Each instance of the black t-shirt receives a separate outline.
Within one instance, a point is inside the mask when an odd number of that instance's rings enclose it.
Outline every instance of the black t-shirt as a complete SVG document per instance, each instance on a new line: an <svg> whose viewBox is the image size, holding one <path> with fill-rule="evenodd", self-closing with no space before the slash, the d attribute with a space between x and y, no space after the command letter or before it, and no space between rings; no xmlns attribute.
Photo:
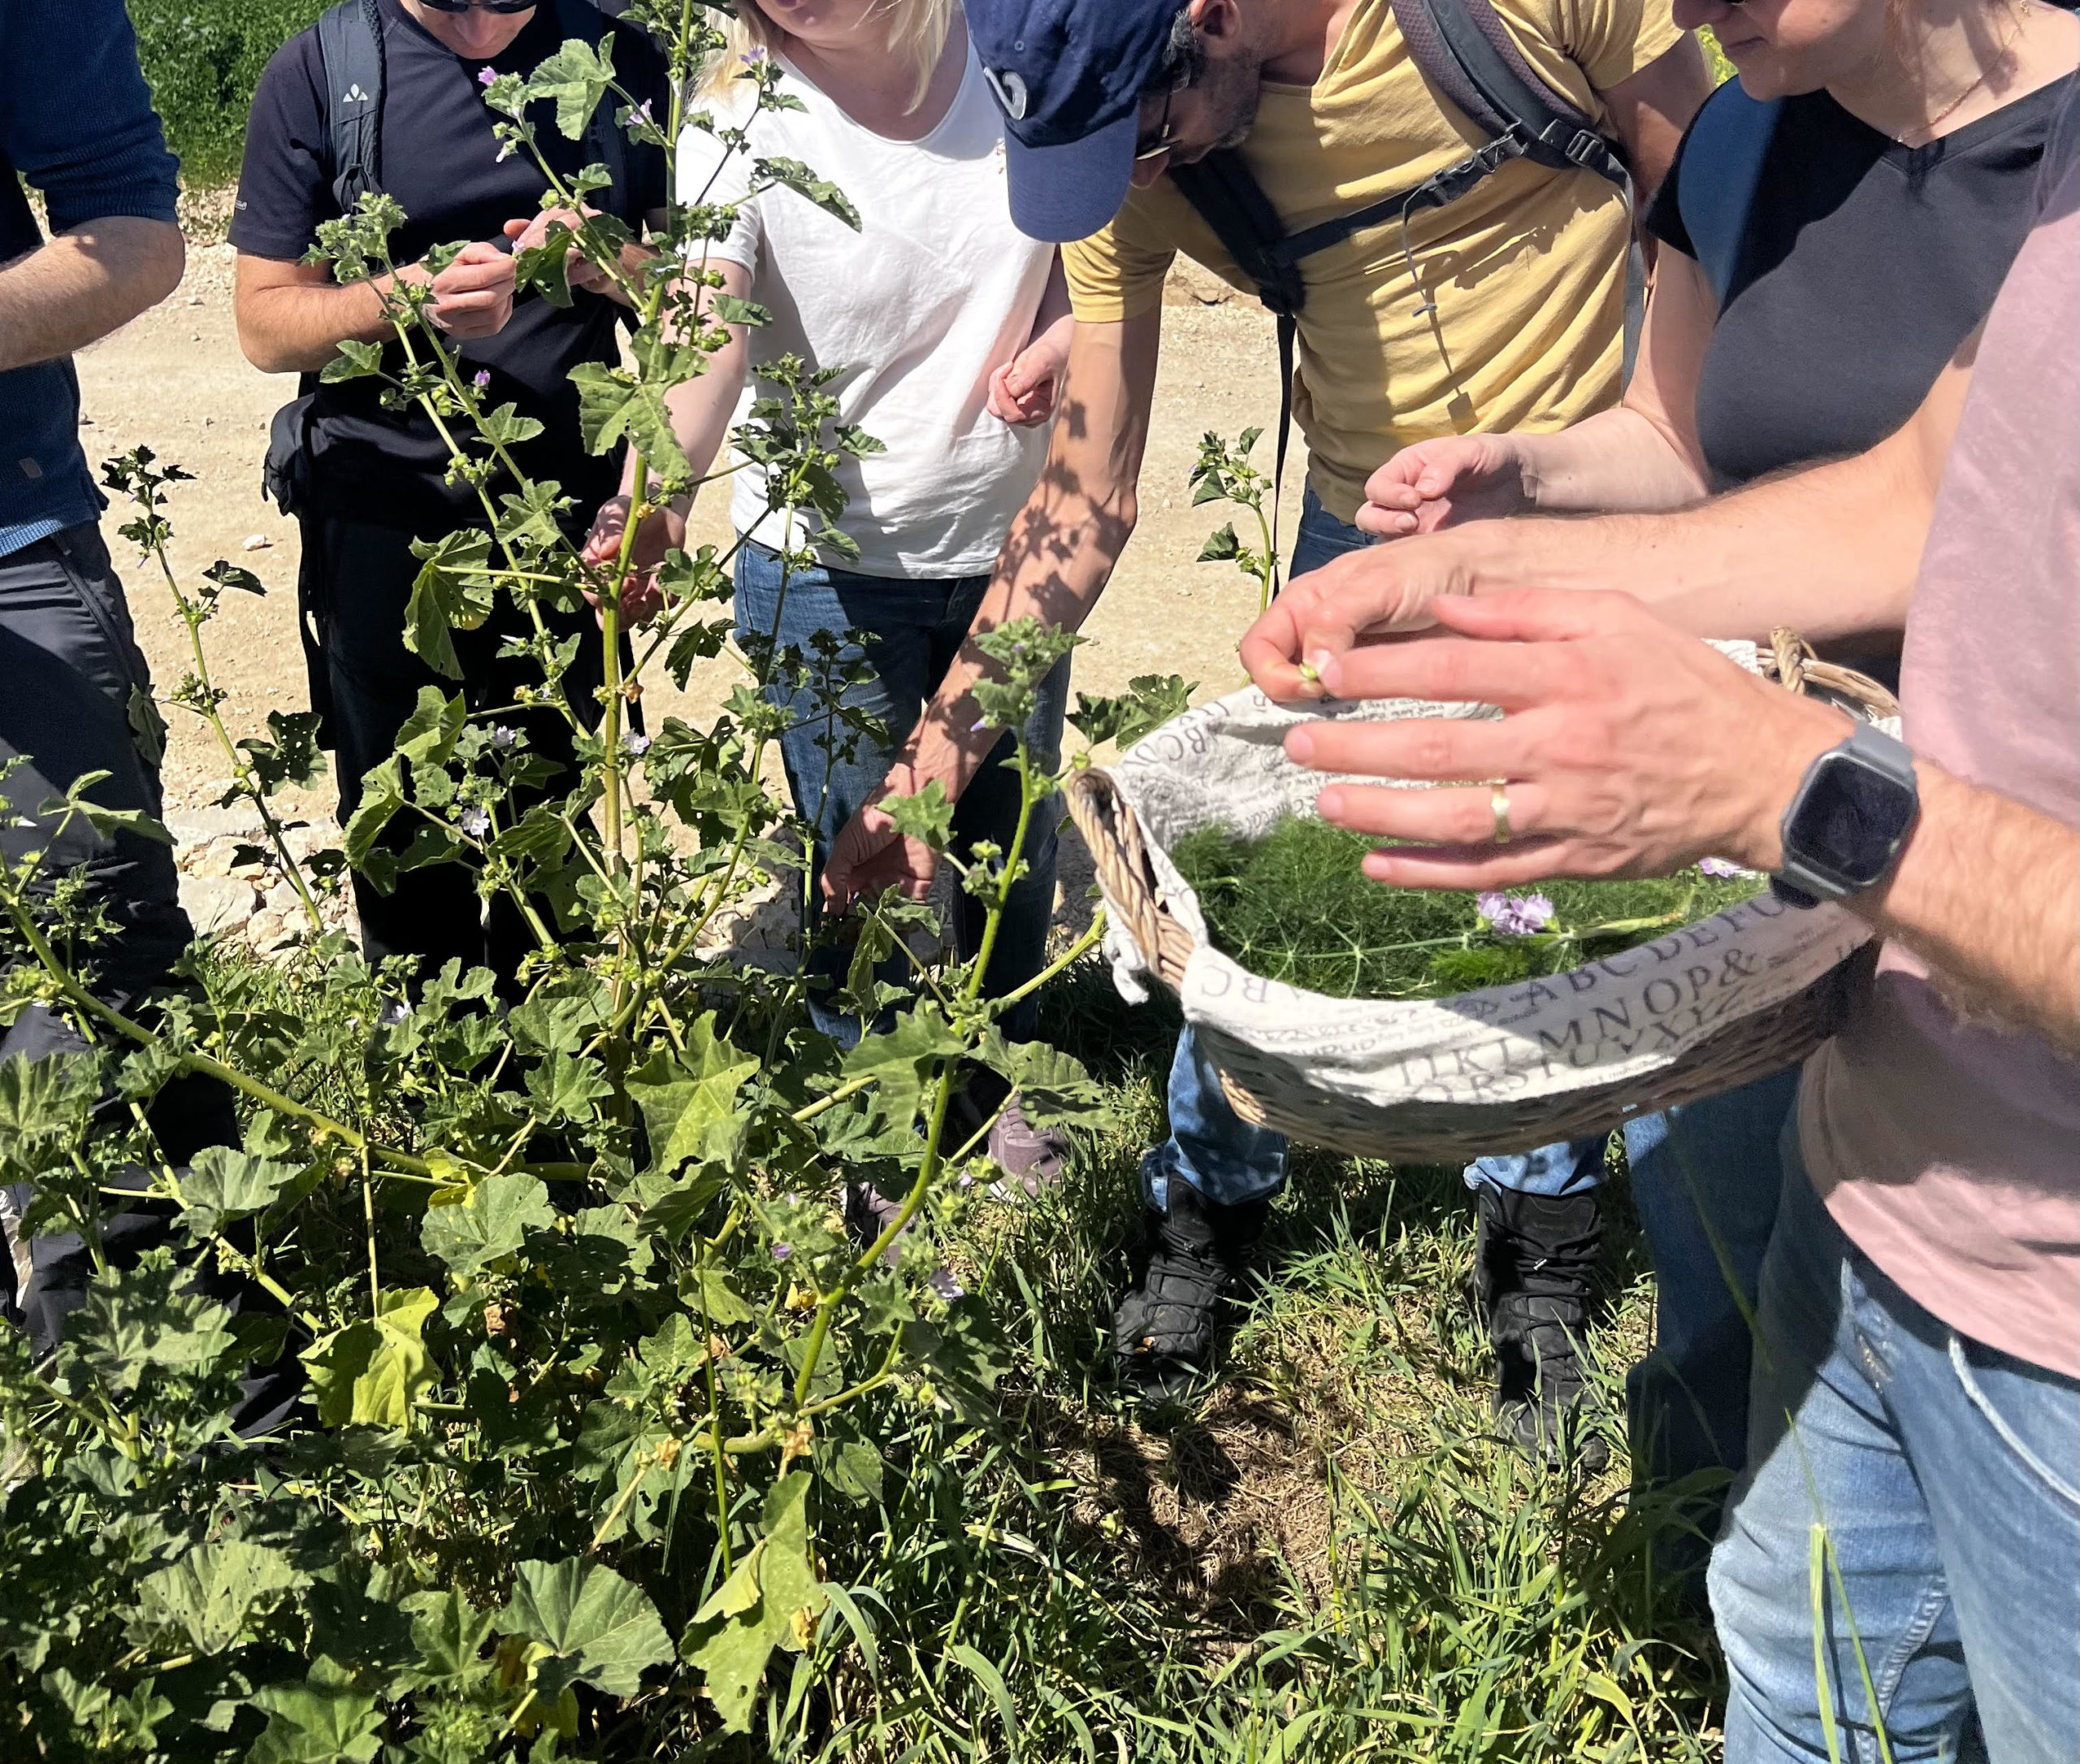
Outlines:
<svg viewBox="0 0 2080 1764"><path fill-rule="evenodd" d="M1703 454L1722 489L1801 462L1862 452L1895 431L1911 415L1959 345L1987 314L2030 225L2036 173L2051 123L2072 83L2069 76L1926 146L1905 148L1848 113L1823 91L1786 100L1762 169L1729 285L1701 371L1695 414ZM1697 257L1678 209L1680 179L1705 171L1687 164L1688 137L1648 215L1650 231L1675 249Z"/></svg>
<svg viewBox="0 0 2080 1764"><path fill-rule="evenodd" d="M546 181L531 157L518 152L501 162L479 76L487 65L500 73L526 74L561 46L557 7L544 0L504 53L488 63L459 58L391 0L379 0L384 33L384 88L380 123L379 182L408 216L391 241L396 262L413 262L436 244L476 240L504 244L504 223L536 214ZM509 401L545 425L544 434L514 451L531 475L556 479L578 503L581 519L618 486L618 460L584 453L570 369L580 362L617 360L616 303L581 291L567 310L523 294L501 332L459 345L464 374L489 371L488 401ZM314 27L289 40L270 62L256 89L229 241L241 253L285 262L301 258L314 241L318 223L336 217L331 132L321 91L322 59ZM314 496L321 508L380 523L437 532L476 513L474 492L444 484L448 452L422 412L384 410L377 380L361 379L317 389L310 440ZM626 91L665 115L669 75L660 46L637 26L612 24L616 78ZM666 201L663 150L630 142L626 151L627 184L591 199L633 225ZM561 176L577 171L591 154L556 128L552 105L536 104L531 113L544 154ZM622 101L610 92L601 102L609 116Z"/></svg>

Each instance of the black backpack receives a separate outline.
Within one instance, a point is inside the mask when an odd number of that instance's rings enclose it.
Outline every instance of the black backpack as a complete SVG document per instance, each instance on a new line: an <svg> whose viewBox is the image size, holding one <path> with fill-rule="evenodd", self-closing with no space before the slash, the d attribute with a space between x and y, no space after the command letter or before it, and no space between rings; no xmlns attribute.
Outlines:
<svg viewBox="0 0 2080 1764"><path fill-rule="evenodd" d="M1302 261L1367 228L1447 204L1467 193L1506 163L1521 158L1556 169L1579 167L1594 171L1630 193L1632 182L1623 149L1540 76L1517 47L1488 0L1389 0L1411 58L1425 79L1489 137L1482 146L1414 187L1302 231L1289 233L1237 150L1220 150L1192 164L1172 167L1169 177L1247 277L1276 320L1282 383L1274 482L1281 483L1289 436L1297 319L1307 297Z"/></svg>
<svg viewBox="0 0 2080 1764"><path fill-rule="evenodd" d="M340 0L321 15L316 25L332 153L332 192L342 214L352 210L362 195L381 190L381 113L385 86L385 63L381 16L376 0ZM263 491L286 515L296 514L308 502L307 429L315 377L306 376L299 397L276 412L263 470ZM629 139L614 120L614 105L604 102L595 110L584 140L586 162L604 165L618 192L630 188ZM612 28L611 20L596 0L545 0L555 14L560 41L575 37L596 45Z"/></svg>

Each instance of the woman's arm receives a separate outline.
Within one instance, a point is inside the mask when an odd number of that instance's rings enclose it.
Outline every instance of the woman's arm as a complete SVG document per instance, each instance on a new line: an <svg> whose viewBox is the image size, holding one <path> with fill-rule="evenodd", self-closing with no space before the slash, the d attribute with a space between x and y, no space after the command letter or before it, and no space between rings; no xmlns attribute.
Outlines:
<svg viewBox="0 0 2080 1764"><path fill-rule="evenodd" d="M1057 250L1028 341L1012 360L999 366L990 376L986 407L1002 421L1020 426L1031 426L1048 419L1055 410L1074 331L1074 322L1064 265Z"/></svg>
<svg viewBox="0 0 2080 1764"><path fill-rule="evenodd" d="M1697 383L1716 319L1716 304L1697 265L1679 252L1664 247L1659 253L1633 376L1622 405L1553 435L1494 434L1445 437L1417 444L1393 456L1370 479L1357 525L1385 537L1402 537L1463 522L1532 513L1649 512L1685 506L1709 493L1709 475L1696 437L1695 410Z"/></svg>
<svg viewBox="0 0 2080 1764"><path fill-rule="evenodd" d="M720 451L748 373L748 327L731 324L727 345L708 357L704 372L665 392L674 435L697 479L706 477ZM655 609L648 576L669 550L682 546L693 499L689 496L653 512L639 531L631 558L636 573L624 593L624 610L631 618L644 617ZM621 492L600 506L583 549L587 561L602 567L616 562L635 491L633 453L625 458ZM739 299L748 298L752 280L751 271L731 261L717 260L724 293Z"/></svg>

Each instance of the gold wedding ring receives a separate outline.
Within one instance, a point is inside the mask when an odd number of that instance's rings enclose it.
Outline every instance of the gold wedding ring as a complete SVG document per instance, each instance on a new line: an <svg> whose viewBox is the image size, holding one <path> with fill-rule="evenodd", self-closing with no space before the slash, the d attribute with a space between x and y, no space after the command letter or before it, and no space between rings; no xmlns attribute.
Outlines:
<svg viewBox="0 0 2080 1764"><path fill-rule="evenodd" d="M1493 819L1493 842L1498 845L1509 844L1514 836L1511 823L1508 790L1506 784L1498 782L1491 787L1490 804Z"/></svg>

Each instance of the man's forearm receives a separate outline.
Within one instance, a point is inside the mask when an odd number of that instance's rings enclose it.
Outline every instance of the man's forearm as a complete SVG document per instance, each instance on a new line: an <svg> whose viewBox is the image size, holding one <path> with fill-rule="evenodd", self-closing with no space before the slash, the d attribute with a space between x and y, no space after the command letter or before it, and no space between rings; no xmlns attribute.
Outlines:
<svg viewBox="0 0 2080 1764"><path fill-rule="evenodd" d="M387 342L394 334L377 280L363 280L340 285L284 285L242 293L236 305L240 346L249 361L264 372L316 372L335 358L340 341Z"/></svg>
<svg viewBox="0 0 2080 1764"><path fill-rule="evenodd" d="M1015 522L972 629L979 634L1029 616L1064 630L1079 630L1101 595L1135 523L1137 501L1131 486L1114 486L1102 497L1060 488L1051 464L1047 477ZM970 635L897 758L895 771L908 770L912 790L934 778L956 798L993 749L1002 731L977 726L982 713L972 696L972 687L994 670Z"/></svg>
<svg viewBox="0 0 2080 1764"><path fill-rule="evenodd" d="M2080 1053L2080 832L1988 790L1970 785L1924 760L1917 762L1921 818L1889 882L1848 903L1882 934L1896 938L1929 963L1955 1006L1967 1013L1980 1009L2043 1034L2068 1054Z"/></svg>
<svg viewBox="0 0 2080 1764"><path fill-rule="evenodd" d="M57 234L40 248L0 267L0 372L63 358L115 330L171 293L183 275L185 249L177 226L136 216L111 216Z"/></svg>
<svg viewBox="0 0 2080 1764"><path fill-rule="evenodd" d="M1028 616L1064 630L1080 629L1107 582L1136 523L1138 484L1152 401L1161 323L1159 309L1133 320L1076 327L1046 466L1005 541L973 629L978 634ZM892 778L913 789L934 778L956 796L994 748L999 733L982 727L970 690L992 667L970 636L898 756Z"/></svg>

